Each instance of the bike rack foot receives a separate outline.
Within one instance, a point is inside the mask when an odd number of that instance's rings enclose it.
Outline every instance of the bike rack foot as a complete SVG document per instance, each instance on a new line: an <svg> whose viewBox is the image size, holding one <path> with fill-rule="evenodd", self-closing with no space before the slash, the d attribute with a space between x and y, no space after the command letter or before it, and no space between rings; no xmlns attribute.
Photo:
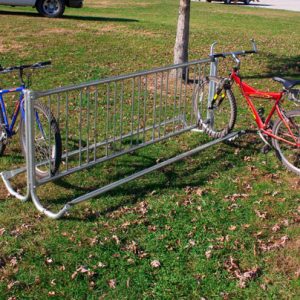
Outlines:
<svg viewBox="0 0 300 300"><path fill-rule="evenodd" d="M7 190L8 190L9 194L15 197L23 202L27 201L29 198L29 192L27 187L27 191L26 195L23 195L16 191L12 186L10 180L12 178L19 174L26 172L26 168L24 167L22 168L17 169L10 171L5 171L0 173L0 175L4 183Z"/></svg>

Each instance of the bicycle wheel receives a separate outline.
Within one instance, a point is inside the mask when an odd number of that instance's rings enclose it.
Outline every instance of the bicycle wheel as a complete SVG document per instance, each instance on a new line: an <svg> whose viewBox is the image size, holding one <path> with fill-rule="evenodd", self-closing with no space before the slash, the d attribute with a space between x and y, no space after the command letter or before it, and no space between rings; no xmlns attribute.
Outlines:
<svg viewBox="0 0 300 300"><path fill-rule="evenodd" d="M277 156L284 166L291 171L295 172L296 174L300 175L300 147L292 146L285 142L276 139L272 139L272 143L276 151ZM295 110L284 113L288 119L288 123L291 130L294 136L298 138L298 144L300 141L300 110ZM284 123L280 118L275 123L273 127L273 134L286 140L290 142L295 143L295 142L287 128Z"/></svg>
<svg viewBox="0 0 300 300"><path fill-rule="evenodd" d="M199 129L201 129L210 136L214 138L221 138L225 136L233 130L236 121L237 111L236 101L231 89L225 89L221 87L223 80L219 78L205 78L199 83L195 94L194 101L194 111L196 116ZM211 96L209 94L209 85L215 85L217 93Z"/></svg>
<svg viewBox="0 0 300 300"><path fill-rule="evenodd" d="M61 161L62 149L61 138L59 128L57 122L47 106L37 102L34 106L35 115L36 123L34 136L35 144L36 173L39 178L55 175L59 168ZM20 142L23 153L25 157L26 150L25 129L24 119L22 119L20 123Z"/></svg>
<svg viewBox="0 0 300 300"><path fill-rule="evenodd" d="M0 156L2 156L6 147L6 131L4 127L4 122L2 113L0 111Z"/></svg>

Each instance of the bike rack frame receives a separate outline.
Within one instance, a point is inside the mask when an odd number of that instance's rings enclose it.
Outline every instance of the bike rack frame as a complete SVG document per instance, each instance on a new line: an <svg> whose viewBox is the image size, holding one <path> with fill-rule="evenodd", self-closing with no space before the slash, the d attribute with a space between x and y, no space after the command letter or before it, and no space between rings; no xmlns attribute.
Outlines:
<svg viewBox="0 0 300 300"><path fill-rule="evenodd" d="M214 140L147 168L69 201L57 212L53 212L43 207L36 191L45 184L74 173L145 147L171 138L189 131L197 131L198 121L193 111L193 105L197 86L203 77L210 76L217 76L218 62L217 57L226 57L233 53L214 54L215 42L211 47L210 58L130 74L118 76L77 85L63 87L41 92L37 92L30 90L25 90L25 104L26 158L26 166L15 170L2 172L1 176L9 193L22 201L26 201L31 198L37 209L49 217L55 219L62 217L72 206L111 190L121 185L197 153L221 142L235 138L244 132L233 132L223 138ZM62 166L57 174L40 179L36 175L36 166L51 164L51 162L39 161L36 155L35 134L35 118L34 105L36 101L44 103L54 115L59 124L63 145ZM27 172L27 195L22 195L13 188L10 180L19 174ZM216 87L212 84L209 91L209 100L213 99ZM251 51L236 51L234 55L245 55ZM49 137L48 146L51 152L51 137Z"/></svg>

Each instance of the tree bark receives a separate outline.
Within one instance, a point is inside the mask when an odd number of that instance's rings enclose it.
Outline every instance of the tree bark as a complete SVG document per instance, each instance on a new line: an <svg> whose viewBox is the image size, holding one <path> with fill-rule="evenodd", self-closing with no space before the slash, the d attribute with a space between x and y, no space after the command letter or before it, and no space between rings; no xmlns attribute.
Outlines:
<svg viewBox="0 0 300 300"><path fill-rule="evenodd" d="M183 63L188 61L188 56L189 34L190 12L190 0L180 0L179 11L178 21L177 26L177 31L175 44L174 51L174 64L178 64ZM185 68L180 75L184 77L186 75Z"/></svg>

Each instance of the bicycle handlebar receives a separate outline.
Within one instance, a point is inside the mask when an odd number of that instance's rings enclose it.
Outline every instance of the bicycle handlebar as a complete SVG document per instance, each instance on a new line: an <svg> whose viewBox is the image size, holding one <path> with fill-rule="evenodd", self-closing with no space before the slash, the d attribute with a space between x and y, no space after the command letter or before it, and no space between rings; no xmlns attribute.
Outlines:
<svg viewBox="0 0 300 300"><path fill-rule="evenodd" d="M229 52L219 53L211 54L210 56L213 61L214 61L215 58L220 58L218 57L226 58L228 56L234 56L250 54L256 53L258 52L256 44L254 40L254 39L251 40L252 44L252 50L245 50L233 52Z"/></svg>
<svg viewBox="0 0 300 300"><path fill-rule="evenodd" d="M12 67L4 68L0 65L0 74L2 74L12 72L16 70L23 71L23 70L28 68L33 69L43 68L48 66L51 65L51 61L47 61L43 62L39 62L34 64L29 65L13 66Z"/></svg>

